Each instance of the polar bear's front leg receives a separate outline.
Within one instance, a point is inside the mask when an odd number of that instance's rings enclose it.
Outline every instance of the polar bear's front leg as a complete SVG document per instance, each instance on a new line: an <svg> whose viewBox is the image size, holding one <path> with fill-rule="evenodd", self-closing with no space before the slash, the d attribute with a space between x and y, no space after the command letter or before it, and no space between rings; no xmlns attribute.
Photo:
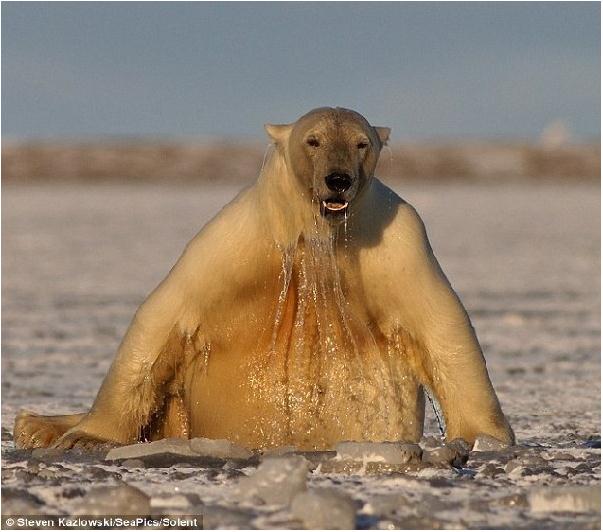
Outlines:
<svg viewBox="0 0 603 532"><path fill-rule="evenodd" d="M164 406L174 379L183 361L183 350L182 335L178 329L178 320L182 315L182 291L178 285L178 280L173 271L149 297L138 310L130 326L90 411L79 422L55 442L54 447L61 448L75 447L88 449L109 444L126 444L135 442L140 438L142 430L149 424L151 416Z"/></svg>
<svg viewBox="0 0 603 532"><path fill-rule="evenodd" d="M472 443L480 433L487 434L507 443L514 443L514 435L502 411L488 374L484 358L468 318L462 319L460 314L465 312L461 307L456 310L458 321L450 320L450 314L435 316L425 328L422 335L423 357L419 378L440 403L446 423L446 439L451 440L460 437Z"/></svg>
<svg viewBox="0 0 603 532"><path fill-rule="evenodd" d="M386 286L387 294L380 297L388 303L380 309L389 323L388 328L400 327L409 335L417 346L416 354L411 362L420 382L433 393L442 408L447 428L447 439L462 438L472 443L478 434L484 433L509 443L514 442L514 435L504 416L490 380L482 352L466 311L441 269L431 249L421 219L411 206L402 203L388 235L384 238L383 252L391 259L388 270L383 276L389 279Z"/></svg>

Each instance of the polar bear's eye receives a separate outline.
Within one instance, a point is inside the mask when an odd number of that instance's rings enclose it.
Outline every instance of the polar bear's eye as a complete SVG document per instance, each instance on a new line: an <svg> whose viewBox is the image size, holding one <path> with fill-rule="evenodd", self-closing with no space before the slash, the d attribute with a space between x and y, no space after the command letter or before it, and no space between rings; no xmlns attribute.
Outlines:
<svg viewBox="0 0 603 532"><path fill-rule="evenodd" d="M315 137L311 137L306 140L306 143L310 146L315 148L320 146L320 142Z"/></svg>
<svg viewBox="0 0 603 532"><path fill-rule="evenodd" d="M361 141L357 143L357 148L361 150L362 149L364 149L368 147L368 142L366 141Z"/></svg>

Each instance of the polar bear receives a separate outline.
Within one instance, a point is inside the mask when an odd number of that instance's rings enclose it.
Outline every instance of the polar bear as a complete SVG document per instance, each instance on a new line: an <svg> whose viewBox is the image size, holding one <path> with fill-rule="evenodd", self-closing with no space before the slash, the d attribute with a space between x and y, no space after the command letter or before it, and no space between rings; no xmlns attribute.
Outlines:
<svg viewBox="0 0 603 532"><path fill-rule="evenodd" d="M466 312L434 257L422 222L416 210L373 176L379 155L391 132L388 128L371 126L361 114L342 108L318 108L289 125L266 125L266 131L275 146L256 183L233 200L190 242L172 270L137 311L89 413L46 417L23 411L16 417L14 435L18 447L92 448L107 444L125 444L168 437L224 438L254 449L291 444L301 449L328 449L341 440L388 441L417 441L423 434L424 390L439 402L446 424L446 438L472 441L482 432L509 443L515 439L493 389L479 344Z"/></svg>

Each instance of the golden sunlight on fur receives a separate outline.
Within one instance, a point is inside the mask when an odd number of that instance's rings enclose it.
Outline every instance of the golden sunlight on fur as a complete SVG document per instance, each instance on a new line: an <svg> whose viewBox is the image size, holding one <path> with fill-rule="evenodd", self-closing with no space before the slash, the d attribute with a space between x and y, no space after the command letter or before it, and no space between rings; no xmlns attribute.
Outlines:
<svg viewBox="0 0 603 532"><path fill-rule="evenodd" d="M438 400L444 415L448 439L461 437L471 442L482 432L511 443L514 438L490 382L483 356L468 316L433 255L422 221L414 209L373 176L379 154L389 135L389 128L373 128L360 114L344 109L318 108L291 124L265 127L275 146L257 182L234 199L191 241L174 267L138 310L89 413L67 416L40 416L22 411L15 421L15 441L21 447L92 448L107 442L123 444L166 437L226 438L253 449L293 444L300 449L327 449L342 440L419 440L423 432L424 390Z"/></svg>

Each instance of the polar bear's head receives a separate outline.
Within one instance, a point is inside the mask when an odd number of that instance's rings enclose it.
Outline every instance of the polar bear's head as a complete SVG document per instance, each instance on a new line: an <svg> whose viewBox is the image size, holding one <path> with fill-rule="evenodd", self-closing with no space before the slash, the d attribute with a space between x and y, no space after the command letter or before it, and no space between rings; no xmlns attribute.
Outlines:
<svg viewBox="0 0 603 532"><path fill-rule="evenodd" d="M319 108L311 111L292 124L282 125L265 125L266 131L284 157L289 171L301 186L320 207L320 213L331 222L341 221L353 206L355 200L367 185L373 176L380 152L389 137L390 129L385 127L372 127L361 114L351 110L340 108Z"/></svg>

